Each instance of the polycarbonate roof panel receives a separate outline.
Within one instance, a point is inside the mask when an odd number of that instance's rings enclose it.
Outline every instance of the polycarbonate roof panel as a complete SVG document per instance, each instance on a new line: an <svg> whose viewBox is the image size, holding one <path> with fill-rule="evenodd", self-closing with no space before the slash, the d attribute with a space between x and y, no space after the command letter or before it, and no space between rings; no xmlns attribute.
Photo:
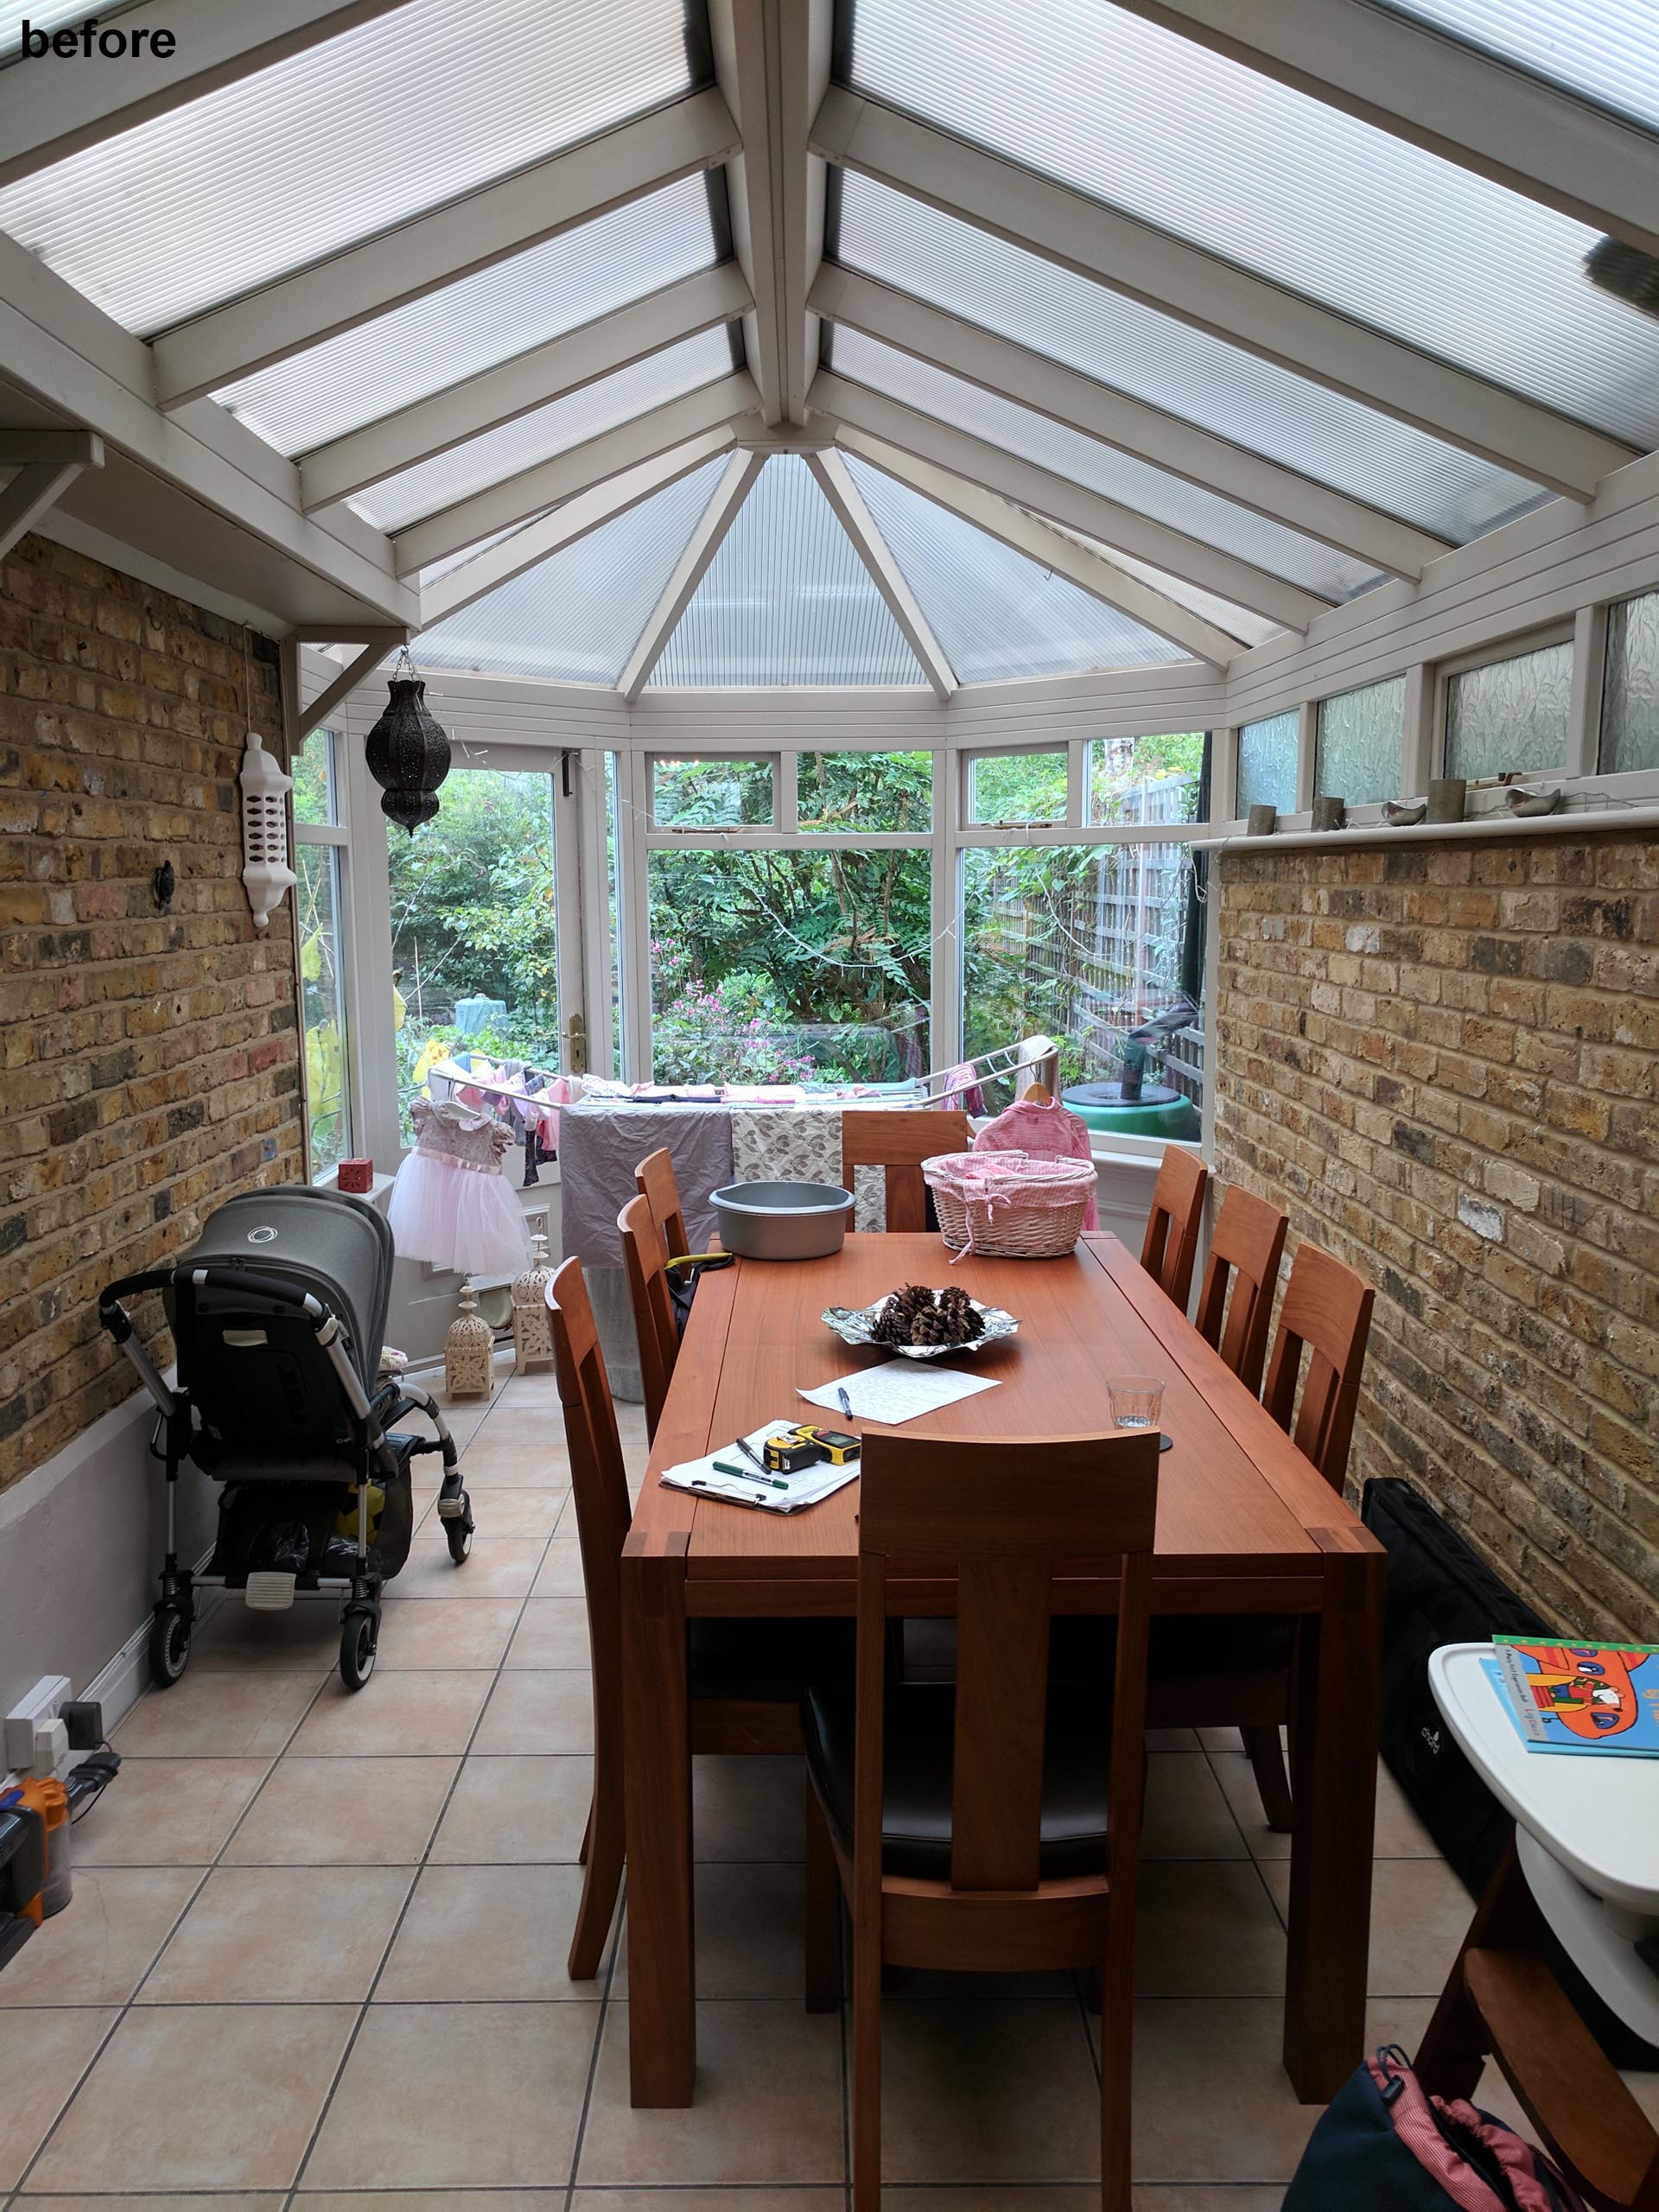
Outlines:
<svg viewBox="0 0 1659 2212"><path fill-rule="evenodd" d="M841 171L838 251L844 264L1088 375L1452 541L1465 543L1553 496L1530 482L1366 405L1059 266L874 181Z"/></svg>
<svg viewBox="0 0 1659 2212"><path fill-rule="evenodd" d="M683 395L732 373L733 353L728 330L721 327L692 335L385 480L353 498L349 504L378 528L389 531L401 528Z"/></svg>
<svg viewBox="0 0 1659 2212"><path fill-rule="evenodd" d="M1172 575L1153 564L1109 547L1084 533L1057 524L1050 525L1103 559L1218 626L1249 647L1284 632L1281 624Z"/></svg>
<svg viewBox="0 0 1659 2212"><path fill-rule="evenodd" d="M421 635L414 650L419 665L592 684L615 684L719 480L727 461L715 458Z"/></svg>
<svg viewBox="0 0 1659 2212"><path fill-rule="evenodd" d="M858 88L1370 325L1647 448L1659 442L1659 326L1590 286L1581 266L1598 234L1585 226L1150 22L1091 0L857 0L852 12L851 75Z"/></svg>
<svg viewBox="0 0 1659 2212"><path fill-rule="evenodd" d="M996 682L1188 659L1181 649L861 460L849 454L846 463L876 524L897 561L959 680L965 683Z"/></svg>
<svg viewBox="0 0 1659 2212"><path fill-rule="evenodd" d="M20 60L21 30L25 19L35 29L51 30L78 23L95 14L101 21L116 12L109 7L94 9L86 0L0 0L0 67Z"/></svg>
<svg viewBox="0 0 1659 2212"><path fill-rule="evenodd" d="M310 450L715 264L719 255L705 178L690 175L592 219L220 390L213 395L278 449L290 455Z"/></svg>
<svg viewBox="0 0 1659 2212"><path fill-rule="evenodd" d="M1334 601L1348 600L1381 580L1376 569L1054 420L852 329L838 327L833 330L829 360L836 372L870 387L987 442Z"/></svg>
<svg viewBox="0 0 1659 2212"><path fill-rule="evenodd" d="M1383 0L1383 4L1422 21L1554 85L1652 128L1659 130L1659 15L1651 0Z"/></svg>
<svg viewBox="0 0 1659 2212"><path fill-rule="evenodd" d="M129 328L146 336L391 227L689 90L685 0L583 0L580 6L532 0L408 0L410 3L77 154L0 192L1 228Z"/></svg>
<svg viewBox="0 0 1659 2212"><path fill-rule="evenodd" d="M656 667L650 683L658 688L743 688L759 686L888 686L923 684L926 677L804 461L797 454L771 456L756 479Z"/></svg>

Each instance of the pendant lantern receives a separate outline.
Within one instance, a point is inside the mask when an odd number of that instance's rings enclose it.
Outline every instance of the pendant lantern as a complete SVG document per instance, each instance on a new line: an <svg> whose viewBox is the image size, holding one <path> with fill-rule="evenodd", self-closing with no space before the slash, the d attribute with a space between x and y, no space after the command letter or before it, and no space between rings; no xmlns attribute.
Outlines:
<svg viewBox="0 0 1659 2212"><path fill-rule="evenodd" d="M365 760L370 773L382 787L381 811L410 833L439 813L437 792L450 768L451 753L448 738L424 703L424 683L417 677L405 646L389 688L388 704L366 740Z"/></svg>

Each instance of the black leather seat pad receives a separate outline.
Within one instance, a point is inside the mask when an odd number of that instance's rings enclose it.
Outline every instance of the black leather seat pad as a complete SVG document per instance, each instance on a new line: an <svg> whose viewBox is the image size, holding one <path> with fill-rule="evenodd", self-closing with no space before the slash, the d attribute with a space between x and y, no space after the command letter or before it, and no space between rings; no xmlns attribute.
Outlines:
<svg viewBox="0 0 1659 2212"><path fill-rule="evenodd" d="M822 1678L851 1680L855 1655L855 1624L849 1619L695 1618L688 1624L690 1694L694 1697L785 1702L798 1699L809 1684Z"/></svg>

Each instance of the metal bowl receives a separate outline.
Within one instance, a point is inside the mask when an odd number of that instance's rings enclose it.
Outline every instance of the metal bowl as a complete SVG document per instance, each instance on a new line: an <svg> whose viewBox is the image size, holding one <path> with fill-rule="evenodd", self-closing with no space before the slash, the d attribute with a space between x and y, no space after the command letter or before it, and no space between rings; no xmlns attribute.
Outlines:
<svg viewBox="0 0 1659 2212"><path fill-rule="evenodd" d="M855 1203L853 1194L842 1187L806 1182L754 1181L725 1185L710 1194L719 1236L724 1249L753 1259L798 1260L828 1255L841 1250Z"/></svg>
<svg viewBox="0 0 1659 2212"><path fill-rule="evenodd" d="M917 1360L931 1360L965 1353L971 1354L1018 1333L1020 1325L1016 1318L1006 1311L970 1298L969 1304L985 1324L981 1336L965 1342L936 1345L901 1345L879 1342L874 1334L874 1324L886 1302L884 1298L862 1309L826 1308L820 1318L835 1333L849 1344L871 1345L899 1357Z"/></svg>

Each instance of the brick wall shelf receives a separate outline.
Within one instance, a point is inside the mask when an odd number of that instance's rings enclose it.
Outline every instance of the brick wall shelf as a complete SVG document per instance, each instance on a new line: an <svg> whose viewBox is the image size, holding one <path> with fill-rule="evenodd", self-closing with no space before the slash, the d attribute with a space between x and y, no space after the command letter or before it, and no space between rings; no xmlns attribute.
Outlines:
<svg viewBox="0 0 1659 2212"><path fill-rule="evenodd" d="M1306 830L1277 831L1267 836L1225 836L1192 841L1192 849L1240 854L1306 849L1336 850L1370 845L1408 846L1421 842L1484 837L1586 834L1659 828L1659 803L1621 807L1603 807L1563 811L1532 818L1491 815L1452 823L1427 823L1395 828L1382 821L1323 831Z"/></svg>

